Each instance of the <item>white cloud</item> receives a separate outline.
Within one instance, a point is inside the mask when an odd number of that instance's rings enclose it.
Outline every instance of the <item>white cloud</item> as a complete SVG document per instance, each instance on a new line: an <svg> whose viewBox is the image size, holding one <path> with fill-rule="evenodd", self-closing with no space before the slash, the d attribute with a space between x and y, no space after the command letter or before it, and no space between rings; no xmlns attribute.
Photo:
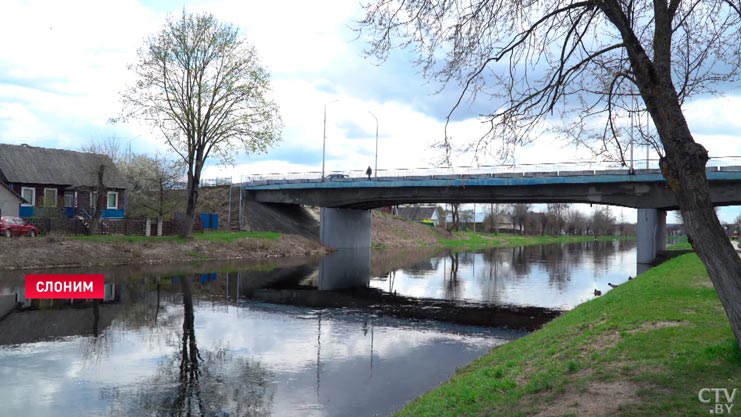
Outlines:
<svg viewBox="0 0 741 417"><path fill-rule="evenodd" d="M378 169L431 167L442 155L430 147L443 136L442 96L430 96L417 69L404 63L404 53L395 54L392 61L377 67L365 60L359 52L365 45L349 27L362 13L357 3L340 1L317 3L288 0L246 3L238 0L198 0L149 3L133 0L105 3L89 0L60 2L11 0L4 2L4 23L0 28L0 36L9 40L0 53L0 141L75 149L94 138L114 135L131 142L134 151L155 153L166 149L157 132L136 123L111 125L106 121L120 111L118 92L134 79L125 66L135 61L136 51L145 37L158 31L167 15L177 16L183 10L212 12L221 20L239 25L272 74L272 85L285 125L282 143L268 154L240 157L235 167L221 167L211 162L203 176L235 176L256 173L321 170L324 105L338 99L327 107L325 171L364 171L368 165L375 166L375 121L369 111L379 119ZM741 143L738 136L741 126L735 110L741 105L741 95L722 99L702 98L686 104L685 111L696 138L715 156L741 154ZM594 159L587 153L546 136L517 152L517 163L544 163ZM449 132L458 145L479 137L487 127L474 118L450 123ZM474 161L471 154L455 156L454 165L471 165ZM478 163L497 164L497 157L484 156ZM645 154L639 148L635 159L643 159Z"/></svg>

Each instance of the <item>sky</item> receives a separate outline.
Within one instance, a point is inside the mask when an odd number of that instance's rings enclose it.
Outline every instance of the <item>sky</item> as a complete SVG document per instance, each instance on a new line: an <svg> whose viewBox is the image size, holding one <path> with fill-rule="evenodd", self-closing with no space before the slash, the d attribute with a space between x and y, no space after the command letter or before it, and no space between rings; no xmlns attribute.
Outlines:
<svg viewBox="0 0 741 417"><path fill-rule="evenodd" d="M281 0L256 2L240 0L167 1L137 0L98 1L4 0L0 38L6 40L0 50L0 142L76 150L94 140L114 137L137 153L167 154L169 150L156 132L134 121L114 124L108 121L120 113L119 92L135 80L126 66L135 63L137 50L148 36L158 31L168 16L180 14L182 10L211 12L220 20L237 25L246 38L257 50L263 65L270 70L272 90L284 123L281 142L265 155L239 155L234 166L221 166L212 162L204 169L203 178L230 177L237 181L253 174L321 171L325 108L326 112L325 172L361 170L377 166L380 171L404 168L430 168L442 156L431 146L442 138L445 118L458 97L456 85L445 88L424 79L406 51L395 51L383 64L362 54L367 45L352 31L353 23L363 15L358 1L329 0L320 2ZM725 98L705 97L685 103L685 112L695 138L708 149L711 157L741 155L741 90L731 90ZM514 159L518 164L593 160L593 156L560 141L540 140L518 151ZM478 115L490 110L482 99L457 111L450 130L454 138L475 138L484 129ZM456 155L452 164L463 167L475 163L471 155ZM722 208L720 212L722 220L731 221L740 213L738 208ZM645 149L637 149L636 164L647 156ZM496 164L499 160L485 156L479 164ZM378 149L376 153L376 127L378 127Z"/></svg>

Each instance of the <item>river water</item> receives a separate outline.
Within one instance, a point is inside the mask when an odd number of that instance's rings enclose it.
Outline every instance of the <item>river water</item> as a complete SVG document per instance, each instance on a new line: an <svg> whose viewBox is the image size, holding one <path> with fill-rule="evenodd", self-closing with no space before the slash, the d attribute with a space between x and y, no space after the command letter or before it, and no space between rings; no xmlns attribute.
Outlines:
<svg viewBox="0 0 741 417"><path fill-rule="evenodd" d="M323 259L294 259L277 262L156 266L55 272L93 272L106 274L106 299L101 302L24 300L22 271L0 273L0 304L17 295L22 307L0 319L0 416L117 416L202 415L210 417L241 416L387 416L420 394L448 379L455 371L493 348L527 333L520 330L462 325L419 318L395 317L344 299L357 293L319 291ZM594 296L594 289L609 290L607 283L619 284L635 273L635 248L630 241L487 250L454 254L432 250L375 252L361 298L369 295L405 300L423 299L422 303L447 302L452 307L484 304L568 309ZM261 302L267 294L304 294L303 299L332 298L334 307L306 307L308 300L277 304Z"/></svg>

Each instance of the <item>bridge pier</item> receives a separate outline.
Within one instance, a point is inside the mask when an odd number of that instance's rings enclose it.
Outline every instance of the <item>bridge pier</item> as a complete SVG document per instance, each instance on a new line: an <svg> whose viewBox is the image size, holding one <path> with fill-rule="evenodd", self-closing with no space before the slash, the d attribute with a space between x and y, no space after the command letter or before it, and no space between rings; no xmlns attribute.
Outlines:
<svg viewBox="0 0 741 417"><path fill-rule="evenodd" d="M639 266L652 264L655 260L657 252L666 249L666 211L648 208L639 208L637 211L637 262ZM644 270L648 268L638 268Z"/></svg>
<svg viewBox="0 0 741 417"><path fill-rule="evenodd" d="M371 248L371 214L370 210L361 210L330 208L321 208L320 215L320 241L324 245L334 249L346 249L367 248Z"/></svg>

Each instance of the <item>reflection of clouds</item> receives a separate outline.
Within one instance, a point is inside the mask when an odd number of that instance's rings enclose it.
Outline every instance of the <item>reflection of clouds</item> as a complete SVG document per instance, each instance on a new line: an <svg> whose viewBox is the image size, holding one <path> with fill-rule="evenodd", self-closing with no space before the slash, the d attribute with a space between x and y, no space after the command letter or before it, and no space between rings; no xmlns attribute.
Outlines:
<svg viewBox="0 0 741 417"><path fill-rule="evenodd" d="M269 313L249 307L244 309L232 309L227 314L213 312L206 309L196 310L196 329L199 345L206 349L211 349L223 340L228 340L230 349L253 357L272 369L287 371L313 366L316 362L316 346L318 326L318 316L303 316L297 319L294 315L279 313ZM385 358L404 356L421 345L436 343L440 339L453 340L459 343L470 344L487 343L488 338L472 338L468 336L461 336L429 330L421 331L411 328L374 326L373 354ZM329 357L333 360L351 360L356 357L370 354L370 332L363 334L363 321L341 320L323 315L321 326L321 355ZM313 348L309 348L307 341L311 341ZM234 322L240 323L235 330Z"/></svg>
<svg viewBox="0 0 741 417"><path fill-rule="evenodd" d="M360 406L376 403L385 404L384 395L392 397L397 407L432 386L445 380L455 369L504 341L489 334L472 334L462 326L418 323L418 328L401 325L409 321L327 311L321 313L321 351L317 352L318 313L291 307L249 304L242 307L202 304L195 309L195 331L199 349L205 358L212 352L222 352L238 365L248 360L269 372L276 390L273 406L274 415L299 416L326 415L324 406L353 408L358 396L366 398ZM163 308L158 328L141 327L131 330L121 322L114 322L102 335L109 340L109 347L99 356L91 357L84 354L91 337L78 337L55 341L0 348L0 414L32 416L76 416L81 414L104 415L111 404L133 393L145 400L140 388L158 381L154 374L170 368L168 364L177 352L178 335L182 331L183 307L178 305L168 305ZM319 400L315 389L318 353L321 364L320 376L322 380ZM219 361L206 365L222 374L230 373ZM405 385L388 394L388 384ZM165 333L176 337L161 337Z"/></svg>
<svg viewBox="0 0 741 417"><path fill-rule="evenodd" d="M608 282L618 284L626 281L629 275L635 275L635 243L620 241L616 242L585 242L572 244L494 249L460 254L455 291L451 291L449 287L451 260L446 256L440 256L430 263L438 268L432 273L413 275L401 270L397 271L393 288L401 295L422 298L453 299L499 304L524 305L557 308L571 308L592 297L595 286L603 292L609 290ZM370 286L388 291L388 282L371 281Z"/></svg>

